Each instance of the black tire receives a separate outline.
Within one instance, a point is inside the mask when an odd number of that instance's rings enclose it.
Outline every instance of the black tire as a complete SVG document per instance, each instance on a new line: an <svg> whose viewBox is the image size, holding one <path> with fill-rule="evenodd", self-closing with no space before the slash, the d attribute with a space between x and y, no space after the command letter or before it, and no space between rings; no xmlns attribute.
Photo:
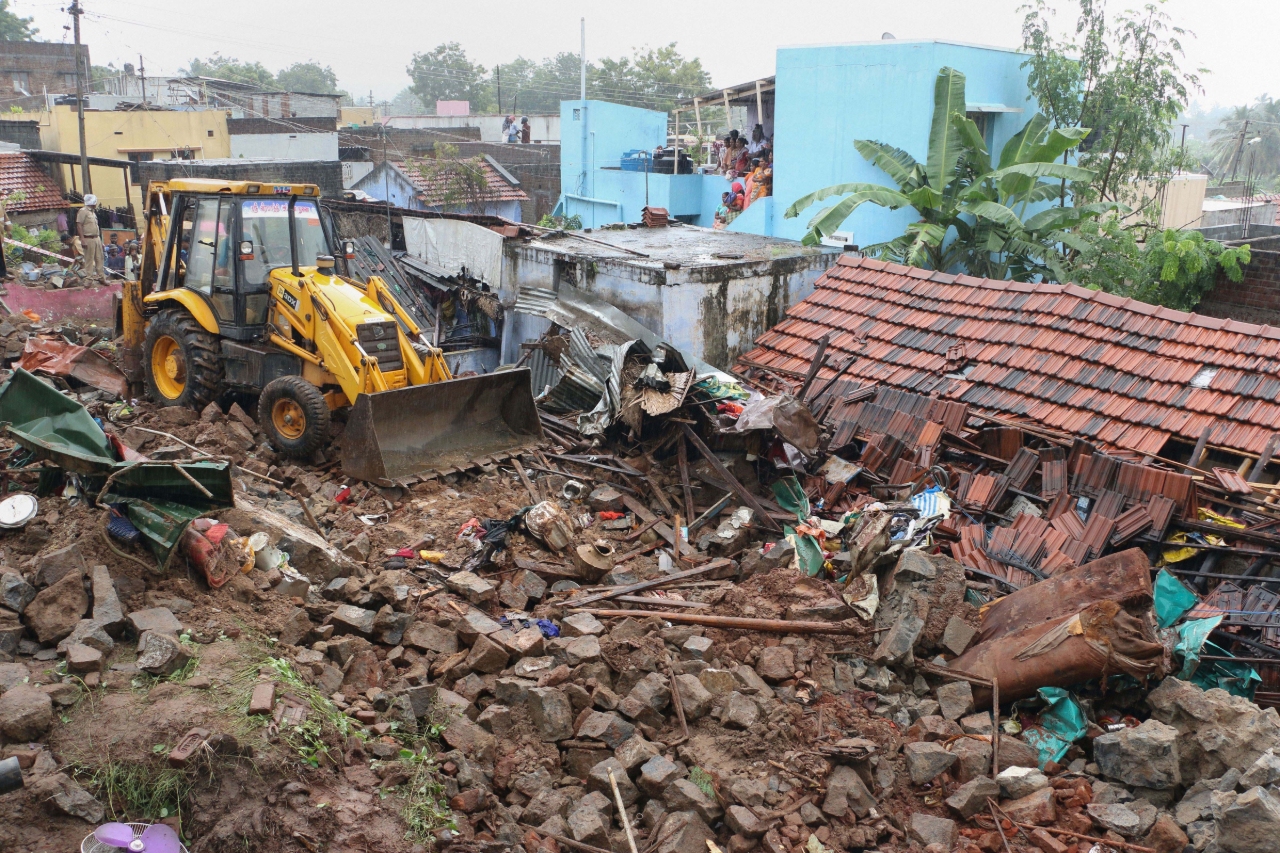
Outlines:
<svg viewBox="0 0 1280 853"><path fill-rule="evenodd" d="M283 455L299 458L308 458L327 442L330 423L330 411L323 395L318 388L299 375L280 377L272 381L263 389L258 402L259 421L272 446Z"/></svg>
<svg viewBox="0 0 1280 853"><path fill-rule="evenodd" d="M200 411L221 394L223 380L223 368L218 337L205 331L185 309L171 308L160 311L147 326L143 363L145 388L149 399L163 406L181 406ZM178 377L161 376L158 383L155 372L157 345L170 351ZM162 385L177 395L163 392Z"/></svg>

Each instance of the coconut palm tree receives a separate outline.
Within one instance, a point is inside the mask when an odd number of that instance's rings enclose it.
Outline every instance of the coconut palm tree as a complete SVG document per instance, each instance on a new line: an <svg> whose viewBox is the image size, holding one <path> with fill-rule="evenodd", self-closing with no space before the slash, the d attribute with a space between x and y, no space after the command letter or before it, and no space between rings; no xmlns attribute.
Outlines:
<svg viewBox="0 0 1280 853"><path fill-rule="evenodd" d="M1110 201L1078 207L1066 207L1062 182L1091 180L1094 172L1058 161L1088 134L1089 128L1050 128L1048 118L1038 113L1004 146L995 164L975 123L965 115L965 77L960 71L944 66L935 81L935 102L926 162L921 164L905 151L881 142L858 140L853 143L862 156L885 172L897 187L863 183L836 184L795 200L784 215L791 219L815 203L841 195L843 199L813 216L803 242L812 246L836 231L857 208L866 202L890 209L913 208L921 217L896 239L865 248L868 253L909 265L946 271L958 269L980 277L1026 279L1063 277L1063 250L1081 245L1073 229L1085 219L1125 207ZM1034 213L1032 209L1053 200L1060 204Z"/></svg>
<svg viewBox="0 0 1280 853"><path fill-rule="evenodd" d="M1211 166L1219 180L1228 180L1252 170L1255 175L1270 177L1280 174L1280 102L1264 94L1253 105L1235 107L1210 133Z"/></svg>

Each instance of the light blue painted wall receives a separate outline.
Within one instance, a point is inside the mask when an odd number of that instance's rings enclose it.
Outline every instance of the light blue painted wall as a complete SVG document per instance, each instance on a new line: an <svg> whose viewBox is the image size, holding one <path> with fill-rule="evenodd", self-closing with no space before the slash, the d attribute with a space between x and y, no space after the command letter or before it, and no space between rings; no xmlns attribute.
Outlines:
<svg viewBox="0 0 1280 853"><path fill-rule="evenodd" d="M867 44L787 48L777 50L774 195L778 208L773 236L800 239L811 216L826 205L815 205L792 220L781 215L794 200L817 189L840 182L890 183L887 175L863 159L852 146L853 139L872 139L903 148L923 163L927 155L927 139L932 117L934 83L939 69L948 65L966 74L966 99L970 104L997 103L1023 108L1023 113L992 114L991 147L996 153L1035 111L1021 66L1025 56L1009 50L933 42L886 41ZM843 227L854 232L855 243L866 245L894 238L917 217L912 210L888 211L864 204Z"/></svg>
<svg viewBox="0 0 1280 853"><path fill-rule="evenodd" d="M774 201L764 209L749 209L730 225L730 230L800 239L811 216L826 205L815 205L794 219L784 219L783 212L794 200L817 189L840 182L890 183L888 176L865 161L851 145L855 138L873 139L903 148L922 161L927 157L927 139L933 111L933 89L938 70L947 65L966 73L966 96L969 104L1001 104L1024 109L1021 113L991 114L989 136L994 154L1034 113L1020 53L1003 49L938 42L887 41L868 43L778 49L776 79ZM598 101L586 102L587 175L582 179L582 122L573 122L573 110L583 107L580 101L562 102L562 212L582 215L585 227L640 221L644 198L644 174L613 171L625 151L653 147L665 141L666 117L660 113ZM722 176L649 176L649 203L677 215L693 215L695 224L710 228L720 197L730 184ZM889 212L866 204L846 224L860 246L894 238L916 217L912 210Z"/></svg>

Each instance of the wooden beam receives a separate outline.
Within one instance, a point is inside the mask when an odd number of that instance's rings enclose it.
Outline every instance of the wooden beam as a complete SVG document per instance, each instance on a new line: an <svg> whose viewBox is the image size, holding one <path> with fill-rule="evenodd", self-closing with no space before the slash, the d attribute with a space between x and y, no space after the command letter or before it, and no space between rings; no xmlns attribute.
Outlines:
<svg viewBox="0 0 1280 853"><path fill-rule="evenodd" d="M1280 434L1272 434L1265 445L1262 452L1248 477L1249 482L1255 482L1259 481L1266 466L1270 461L1280 443Z"/></svg>
<svg viewBox="0 0 1280 853"><path fill-rule="evenodd" d="M679 582L732 564L732 560L721 558L707 563L702 566L653 579L616 587L612 589L578 598L567 599L564 604L569 607L582 607L588 604L622 595L630 594Z"/></svg>
<svg viewBox="0 0 1280 853"><path fill-rule="evenodd" d="M812 362L806 376L803 384L797 393L797 398L800 402L804 402L808 391L816 378L821 368L825 362L826 352L830 342L830 333L826 333L818 340Z"/></svg>
<svg viewBox="0 0 1280 853"><path fill-rule="evenodd" d="M728 470L695 432L686 424L682 424L685 435L716 472L752 510L761 525L777 532L781 532L781 528L777 524L770 516L754 495L739 482Z"/></svg>

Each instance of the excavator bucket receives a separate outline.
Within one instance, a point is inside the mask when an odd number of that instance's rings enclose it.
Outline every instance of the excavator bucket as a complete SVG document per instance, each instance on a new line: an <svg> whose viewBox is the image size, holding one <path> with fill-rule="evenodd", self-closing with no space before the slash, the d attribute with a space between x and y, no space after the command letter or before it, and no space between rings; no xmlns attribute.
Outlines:
<svg viewBox="0 0 1280 853"><path fill-rule="evenodd" d="M543 434L532 394L530 370L523 368L359 396L351 410L342 442L343 471L350 477L370 481L391 481L453 468L466 468L482 457L505 457L540 443Z"/></svg>

